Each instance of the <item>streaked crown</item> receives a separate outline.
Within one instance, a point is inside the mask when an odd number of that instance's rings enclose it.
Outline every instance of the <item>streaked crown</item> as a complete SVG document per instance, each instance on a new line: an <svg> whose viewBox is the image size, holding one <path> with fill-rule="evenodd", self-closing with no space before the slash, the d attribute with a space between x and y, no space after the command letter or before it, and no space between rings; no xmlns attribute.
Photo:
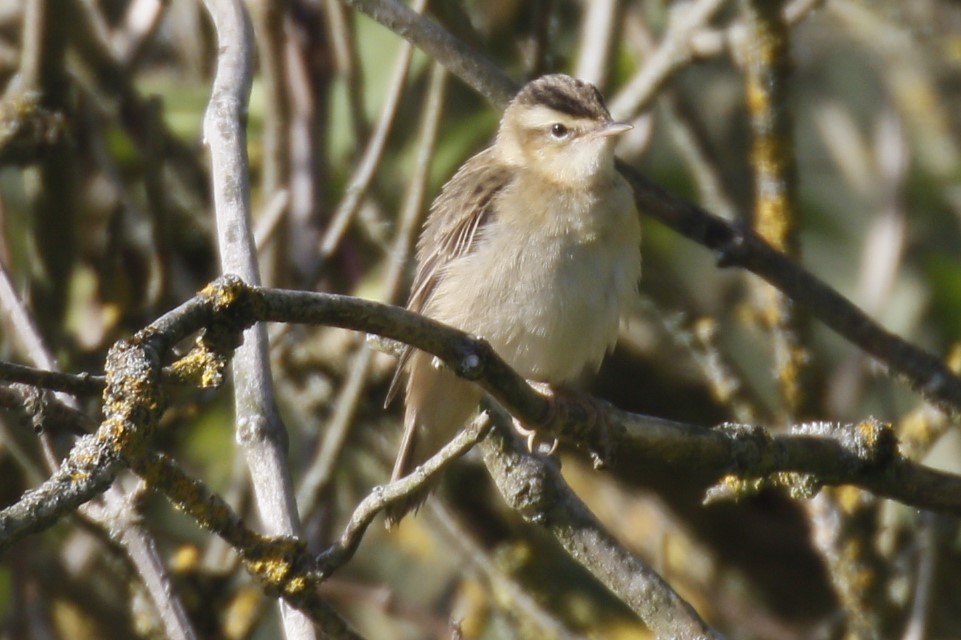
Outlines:
<svg viewBox="0 0 961 640"><path fill-rule="evenodd" d="M513 103L518 106L530 107L541 106L575 119L583 119L603 121L610 121L611 117L600 92L594 85L563 74L552 74L543 76L526 84L515 97Z"/></svg>

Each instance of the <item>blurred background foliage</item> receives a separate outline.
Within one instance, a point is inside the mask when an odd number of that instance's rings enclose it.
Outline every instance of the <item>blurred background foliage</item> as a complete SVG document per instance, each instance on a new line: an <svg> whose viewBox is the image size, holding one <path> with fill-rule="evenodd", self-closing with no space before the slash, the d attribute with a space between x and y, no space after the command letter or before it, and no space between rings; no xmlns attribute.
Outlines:
<svg viewBox="0 0 961 640"><path fill-rule="evenodd" d="M218 274L207 157L199 134L216 57L211 25L201 3L191 0L8 0L0 7L0 259L64 371L100 373L109 345L187 298ZM801 262L892 331L948 359L961 335L961 6L949 0L793 2L786 112L791 119ZM412 262L397 234L406 192L423 177L427 203L461 162L490 141L499 115L460 81L441 75L421 52L404 69L401 38L333 0L250 1L260 56L247 122L257 229L265 284L346 293L403 304L406 287L385 286L385 277L399 264L406 284ZM575 490L625 545L652 563L710 622L734 638L959 638L961 544L957 519L910 509L850 489L826 490L810 501L769 489L736 503L701 504L710 479L691 469L638 468L616 474L593 471L581 456L562 452L564 474ZM781 393L753 277L716 268L712 255L654 221L644 224L642 296L623 329L620 345L587 388L622 408L707 426L730 420L755 422L777 431L801 419L856 421L872 415L895 425L912 456L945 469L961 471L961 441L946 417L824 327L798 320L806 354L804 412L792 410ZM724 2L686 32L677 25L696 2L589 0L433 1L428 13L520 81L550 70L582 75L601 86L611 105L669 38L682 37L688 54L649 100L613 114L636 124L619 154L661 184L717 213L751 225L755 184L744 63L752 38L744 23L750 2ZM370 638L450 637L453 631L472 638L647 637L642 625L552 541L503 506L478 460L469 456L448 473L439 496L392 534L372 527L355 559L323 586L326 595ZM366 353L362 337L338 330L272 326L273 372L291 442L290 459L309 543L317 551L336 537L352 510L374 484L385 482L399 432L398 407L381 408L393 359ZM155 637L160 629L137 577L109 536L78 518L20 542L0 566L0 638ZM157 497L144 498L142 519L158 539L192 619L203 638L271 638L277 631L275 607L240 568L234 555ZM180 392L167 414L157 443L254 521L246 468L235 450L230 403L225 392ZM8 505L46 475L36 438L17 410L6 410L0 435L0 498ZM357 181L359 168L400 74L402 90L369 182ZM431 92L443 99L438 138L424 175L420 139ZM3 359L22 362L24 349L3 329ZM330 232L337 212L347 210L343 235Z"/></svg>

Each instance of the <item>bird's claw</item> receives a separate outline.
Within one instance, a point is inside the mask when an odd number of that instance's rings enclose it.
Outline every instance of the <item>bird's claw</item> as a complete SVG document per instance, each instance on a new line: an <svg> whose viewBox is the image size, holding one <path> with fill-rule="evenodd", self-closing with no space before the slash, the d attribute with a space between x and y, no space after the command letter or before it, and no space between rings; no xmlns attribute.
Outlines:
<svg viewBox="0 0 961 640"><path fill-rule="evenodd" d="M544 383L529 381L532 386L547 399L547 412L537 428L530 428L522 424L515 418L513 422L515 429L519 435L526 439L527 447L531 453L545 453L550 456L556 451L561 436L589 452L594 468L601 469L614 457L614 442L611 437L614 426L609 423L605 416L603 402L585 395L563 389L557 390Z"/></svg>
<svg viewBox="0 0 961 640"><path fill-rule="evenodd" d="M536 429L531 429L524 426L517 419L513 419L513 424L515 431L525 439L529 453L543 453L548 456L552 456L555 452L559 444L558 438L554 437L547 439Z"/></svg>

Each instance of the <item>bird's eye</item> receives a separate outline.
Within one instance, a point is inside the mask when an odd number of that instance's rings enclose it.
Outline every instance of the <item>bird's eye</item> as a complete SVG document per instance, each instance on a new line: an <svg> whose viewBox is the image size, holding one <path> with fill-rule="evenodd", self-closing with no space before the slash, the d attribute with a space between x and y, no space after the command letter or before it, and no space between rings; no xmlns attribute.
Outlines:
<svg viewBox="0 0 961 640"><path fill-rule="evenodd" d="M562 139L566 137L569 133L569 129L561 123L556 123L552 125L550 131L551 135L556 139Z"/></svg>

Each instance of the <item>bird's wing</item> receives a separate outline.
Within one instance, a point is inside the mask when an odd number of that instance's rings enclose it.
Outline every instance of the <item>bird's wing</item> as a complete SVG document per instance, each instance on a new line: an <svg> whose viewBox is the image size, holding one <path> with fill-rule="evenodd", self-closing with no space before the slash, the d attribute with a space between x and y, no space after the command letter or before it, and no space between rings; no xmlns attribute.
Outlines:
<svg viewBox="0 0 961 640"><path fill-rule="evenodd" d="M418 264L407 308L418 313L423 312L450 262L471 252L479 230L492 221L496 196L509 184L513 171L494 158L492 149L487 149L468 160L445 185L433 203L417 246ZM408 346L401 355L385 401L386 407L396 395L405 365L409 359L412 349Z"/></svg>

